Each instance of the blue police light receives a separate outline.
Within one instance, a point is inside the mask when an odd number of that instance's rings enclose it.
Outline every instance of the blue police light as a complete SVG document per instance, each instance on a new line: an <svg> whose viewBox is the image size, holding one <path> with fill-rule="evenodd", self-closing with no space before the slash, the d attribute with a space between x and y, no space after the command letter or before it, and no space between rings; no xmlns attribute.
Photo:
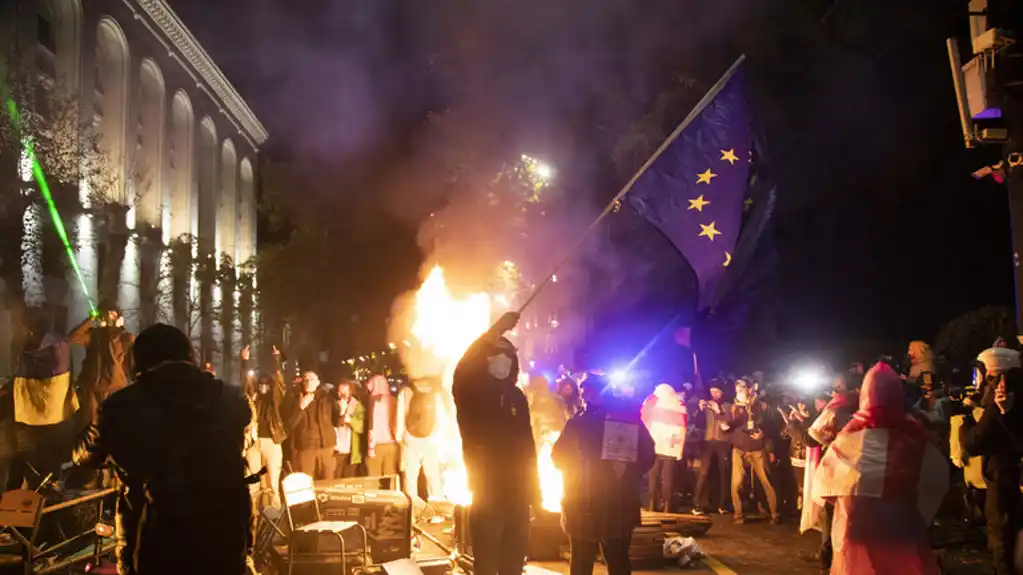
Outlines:
<svg viewBox="0 0 1023 575"><path fill-rule="evenodd" d="M627 370L623 369L615 369L610 372L608 378L609 381L612 386L616 387L620 386L624 384L628 381L628 374Z"/></svg>

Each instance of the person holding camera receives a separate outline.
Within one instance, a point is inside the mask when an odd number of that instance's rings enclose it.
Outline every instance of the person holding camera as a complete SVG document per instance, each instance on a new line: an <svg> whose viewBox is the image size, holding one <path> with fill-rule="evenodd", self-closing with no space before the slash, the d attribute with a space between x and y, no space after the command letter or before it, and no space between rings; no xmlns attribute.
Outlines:
<svg viewBox="0 0 1023 575"><path fill-rule="evenodd" d="M741 492L748 478L746 467L748 465L759 481L765 493L773 524L780 524L782 520L778 507L776 493L768 473L768 464L774 462L773 447L764 430L768 411L765 403L758 401L754 388L754 384L744 378L738 380L735 385L736 395L727 418L722 427L727 430L732 444L732 460L731 491L734 523L741 524L745 522Z"/></svg>
<svg viewBox="0 0 1023 575"><path fill-rule="evenodd" d="M985 366L984 390L981 405L983 410L979 417L966 417L959 432L960 445L967 456L981 457L983 478L987 486L984 512L987 525L988 546L992 554L996 573L1000 575L1016 574L1013 563L1015 542L1019 524L1017 508L1020 496L1020 458L1023 452L1020 447L1023 442L1023 415L1015 404L1015 398L1023 378L1018 352L1003 348L990 348L977 357Z"/></svg>

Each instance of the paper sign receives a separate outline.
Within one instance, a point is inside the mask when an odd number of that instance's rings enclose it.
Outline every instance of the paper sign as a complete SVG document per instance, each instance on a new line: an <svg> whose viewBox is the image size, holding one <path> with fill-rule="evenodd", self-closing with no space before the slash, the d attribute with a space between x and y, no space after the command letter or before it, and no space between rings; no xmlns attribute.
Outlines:
<svg viewBox="0 0 1023 575"><path fill-rule="evenodd" d="M637 424L606 420L604 424L603 446L601 459L609 461L635 463L637 459L639 429Z"/></svg>

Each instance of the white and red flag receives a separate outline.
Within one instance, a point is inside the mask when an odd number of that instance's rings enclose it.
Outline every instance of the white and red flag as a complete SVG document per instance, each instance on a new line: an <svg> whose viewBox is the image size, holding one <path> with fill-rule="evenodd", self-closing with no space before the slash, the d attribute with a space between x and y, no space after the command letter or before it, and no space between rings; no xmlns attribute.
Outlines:
<svg viewBox="0 0 1023 575"><path fill-rule="evenodd" d="M823 457L813 480L813 499L818 502L831 501L835 506L832 534L834 553L832 573L883 574L938 574L937 564L926 540L926 529L934 518L948 489L949 479L948 463L925 428L906 413L904 395L900 379L891 367L879 363L868 372L861 390L859 408L852 420L838 435Z"/></svg>

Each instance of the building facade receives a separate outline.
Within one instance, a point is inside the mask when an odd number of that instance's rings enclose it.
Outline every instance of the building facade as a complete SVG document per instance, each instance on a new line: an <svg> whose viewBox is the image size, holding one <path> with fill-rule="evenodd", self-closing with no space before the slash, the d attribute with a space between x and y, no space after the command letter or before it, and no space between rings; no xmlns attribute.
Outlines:
<svg viewBox="0 0 1023 575"><path fill-rule="evenodd" d="M205 355L220 363L247 339L237 313L236 278L256 253L256 171L258 150L268 137L266 130L214 62L164 0L13 0L0 7L0 41L6 42L5 77L13 70L31 69L29 90L20 90L22 114L32 113L42 126L60 121L57 106L70 106L84 165L93 157L102 159L81 170L75 198L65 198L64 224L73 235L79 273L69 268L58 278L46 259L68 257L23 234L23 297L28 306L47 305L63 309L65 328L79 323L99 301L114 303L123 310L129 330L136 331L156 321L173 322L192 333ZM38 203L25 208L25 227L48 216ZM27 186L32 179L26 168L20 176ZM10 324L0 331L15 332Z"/></svg>

